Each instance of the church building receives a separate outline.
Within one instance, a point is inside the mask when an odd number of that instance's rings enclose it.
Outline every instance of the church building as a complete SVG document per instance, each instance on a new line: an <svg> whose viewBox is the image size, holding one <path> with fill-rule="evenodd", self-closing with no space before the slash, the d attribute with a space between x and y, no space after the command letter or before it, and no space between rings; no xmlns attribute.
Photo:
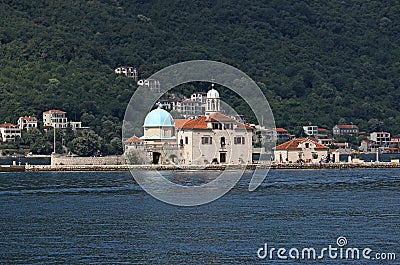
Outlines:
<svg viewBox="0 0 400 265"><path fill-rule="evenodd" d="M251 163L252 157L252 132L253 128L230 117L222 113L220 107L220 99L218 91L214 89L214 83L211 89L207 93L205 115L191 119L173 119L172 115L159 107L153 110L146 116L143 127L144 129L144 134L140 139L144 141L144 148L143 152L147 152L147 162L155 164L168 164L205 165L213 163L230 164L242 164Z"/></svg>

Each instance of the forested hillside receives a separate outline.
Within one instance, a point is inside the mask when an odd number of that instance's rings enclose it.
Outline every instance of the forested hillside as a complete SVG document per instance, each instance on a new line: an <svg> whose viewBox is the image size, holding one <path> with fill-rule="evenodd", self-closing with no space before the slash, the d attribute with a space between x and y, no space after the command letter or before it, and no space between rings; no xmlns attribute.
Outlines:
<svg viewBox="0 0 400 265"><path fill-rule="evenodd" d="M20 115L37 115L40 119L43 109L56 108L66 110L70 119L79 120L92 127L102 136L111 138L118 135L126 106L136 87L132 80L115 75L112 70L119 65L133 65L138 67L140 78L145 78L168 65L186 60L201 59L217 60L239 68L255 80L264 91L273 109L277 125L292 129L299 125L312 124L330 128L337 122L358 124L361 130L385 129L397 134L400 129L400 1L375 1L367 0L293 1L283 0L207 1L203 0L189 1L121 1L117 0L91 1L53 1L3 0L0 4L0 92L0 121L15 122ZM224 96L231 98L228 92L222 92Z"/></svg>

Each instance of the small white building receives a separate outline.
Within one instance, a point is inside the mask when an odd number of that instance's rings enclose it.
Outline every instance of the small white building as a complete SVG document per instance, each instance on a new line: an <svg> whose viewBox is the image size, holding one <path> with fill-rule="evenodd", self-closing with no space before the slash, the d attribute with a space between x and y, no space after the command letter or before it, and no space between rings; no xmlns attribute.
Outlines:
<svg viewBox="0 0 400 265"><path fill-rule="evenodd" d="M20 129L23 130L25 129L28 130L32 128L37 128L38 126L38 122L36 117L30 116L24 116L19 118L17 124L18 124Z"/></svg>
<svg viewBox="0 0 400 265"><path fill-rule="evenodd" d="M136 81L137 81L138 75L137 69L135 67L131 66L120 66L114 70L115 74L122 74L126 76L127 77L132 78Z"/></svg>
<svg viewBox="0 0 400 265"><path fill-rule="evenodd" d="M313 138L295 138L293 139L274 147L274 157L276 163L297 163L301 162L310 163L316 163L327 158L329 154L329 148L326 146L319 143Z"/></svg>
<svg viewBox="0 0 400 265"><path fill-rule="evenodd" d="M309 136L313 136L317 134L318 134L318 126L313 126L309 125L311 126L303 126L303 130L306 135Z"/></svg>
<svg viewBox="0 0 400 265"><path fill-rule="evenodd" d="M68 121L66 116L66 112L59 110L54 109L50 110L43 112L43 122L45 127L62 128L67 128L68 126Z"/></svg>
<svg viewBox="0 0 400 265"><path fill-rule="evenodd" d="M161 89L159 81L154 79L142 79L138 81L137 80L137 85L146 87L150 90L154 92L159 93Z"/></svg>
<svg viewBox="0 0 400 265"><path fill-rule="evenodd" d="M12 141L14 141L16 137L21 137L21 130L19 126L20 125L17 125L9 123L2 123L4 124L0 124L0 129L1 137L3 142Z"/></svg>
<svg viewBox="0 0 400 265"><path fill-rule="evenodd" d="M72 130L75 131L79 130L90 129L90 127L84 126L82 126L82 122L78 121L70 121L69 124Z"/></svg>

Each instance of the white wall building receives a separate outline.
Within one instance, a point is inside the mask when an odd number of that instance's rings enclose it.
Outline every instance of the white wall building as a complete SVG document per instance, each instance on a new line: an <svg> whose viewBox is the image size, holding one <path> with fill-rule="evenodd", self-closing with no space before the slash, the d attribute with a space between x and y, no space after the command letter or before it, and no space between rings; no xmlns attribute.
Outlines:
<svg viewBox="0 0 400 265"><path fill-rule="evenodd" d="M329 148L326 146L319 143L313 138L295 138L279 145L274 148L274 157L276 163L297 163L301 161L307 163L317 163L322 159L326 159L329 154Z"/></svg>
<svg viewBox="0 0 400 265"><path fill-rule="evenodd" d="M21 130L19 126L20 125L17 125L9 123L2 123L4 124L0 124L0 129L1 137L3 142L10 141L14 141L16 137L21 137Z"/></svg>
<svg viewBox="0 0 400 265"><path fill-rule="evenodd" d="M390 133L386 132L372 132L374 133L370 133L370 140L371 140L383 147L389 146L391 141L391 138Z"/></svg>
<svg viewBox="0 0 400 265"><path fill-rule="evenodd" d="M214 163L233 164L243 164L252 162L252 134L253 128L245 124L239 122L219 112L220 110L220 103L219 94L213 87L207 94L205 114L199 117L190 119L178 119L174 120L168 112L160 108L151 111L146 117L144 123L144 135L140 138L143 142L147 161L155 164L172 163L179 164L198 165L202 165ZM128 147L124 147L128 150L136 151Z"/></svg>
<svg viewBox="0 0 400 265"><path fill-rule="evenodd" d="M36 118L37 117L29 116L24 116L19 118L17 124L18 124L20 129L23 130L25 129L28 130L32 128L37 128L38 126L38 122Z"/></svg>
<svg viewBox="0 0 400 265"><path fill-rule="evenodd" d="M252 159L252 134L253 128L247 125L240 123L225 115L215 112L207 116L203 116L195 119L183 120L175 120L177 127L177 137L183 164L208 164L213 162L233 164L238 164L251 163Z"/></svg>
<svg viewBox="0 0 400 265"><path fill-rule="evenodd" d="M137 81L138 75L137 69L135 67L131 66L120 66L114 70L115 74L122 74L126 76L127 77L132 78L136 81Z"/></svg>
<svg viewBox="0 0 400 265"><path fill-rule="evenodd" d="M303 126L304 133L308 136L313 136L317 134L318 134L318 126Z"/></svg>
<svg viewBox="0 0 400 265"><path fill-rule="evenodd" d="M66 116L66 112L59 110L54 109L50 110L43 112L43 122L45 127L62 128L67 128L68 126L68 121Z"/></svg>

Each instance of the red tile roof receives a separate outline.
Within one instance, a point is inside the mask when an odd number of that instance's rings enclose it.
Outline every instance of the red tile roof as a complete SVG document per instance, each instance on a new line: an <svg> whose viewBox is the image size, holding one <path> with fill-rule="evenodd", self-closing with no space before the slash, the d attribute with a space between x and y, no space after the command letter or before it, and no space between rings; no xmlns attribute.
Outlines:
<svg viewBox="0 0 400 265"><path fill-rule="evenodd" d="M340 129L358 129L358 126L356 125L338 125L336 126Z"/></svg>
<svg viewBox="0 0 400 265"><path fill-rule="evenodd" d="M287 132L287 130L283 128L277 127L276 130L276 132Z"/></svg>
<svg viewBox="0 0 400 265"><path fill-rule="evenodd" d="M127 143L140 143L145 141L141 139L135 135L132 136L126 140L124 141Z"/></svg>
<svg viewBox="0 0 400 265"><path fill-rule="evenodd" d="M236 121L234 120L230 117L218 112L213 112L215 113L211 113L208 118L207 121L217 121L221 122L228 121L232 122Z"/></svg>
<svg viewBox="0 0 400 265"><path fill-rule="evenodd" d="M181 128L182 128L185 123L191 120L189 119L174 119L175 127L176 128L180 129Z"/></svg>
<svg viewBox="0 0 400 265"><path fill-rule="evenodd" d="M23 115L22 120L29 121L37 121L36 117L30 116L24 116Z"/></svg>
<svg viewBox="0 0 400 265"><path fill-rule="evenodd" d="M0 127L19 127L17 125L10 123L2 123L4 124L0 124Z"/></svg>
<svg viewBox="0 0 400 265"><path fill-rule="evenodd" d="M207 126L208 122L218 121L221 122L231 122L236 124L238 129L239 128L246 129L252 129L250 130L254 129L248 125L238 122L231 118L223 114L219 113L213 113L209 116L202 116L198 118L192 119L176 119L174 120L176 129L195 129L206 130L210 130L212 129Z"/></svg>
<svg viewBox="0 0 400 265"><path fill-rule="evenodd" d="M46 111L43 113L66 113L66 112L59 110L55 109L51 109L51 110Z"/></svg>
<svg viewBox="0 0 400 265"><path fill-rule="evenodd" d="M232 122L236 124L238 128L242 128L249 129L253 130L254 129L250 126L243 123L237 121L228 116L218 112L215 112L210 114L206 121L210 121L227 122Z"/></svg>
<svg viewBox="0 0 400 265"><path fill-rule="evenodd" d="M295 138L279 145L274 147L275 150L294 150L298 149L298 145L303 142L307 141L311 141L312 142L316 145L315 149L329 149L328 147L317 142L315 139L311 138L307 137L309 138Z"/></svg>
<svg viewBox="0 0 400 265"><path fill-rule="evenodd" d="M175 124L176 128L183 129L212 129L207 127L206 117L205 116L201 116L201 117L194 119L184 120L178 121L178 126L176 122ZM176 121L175 119L174 121Z"/></svg>

